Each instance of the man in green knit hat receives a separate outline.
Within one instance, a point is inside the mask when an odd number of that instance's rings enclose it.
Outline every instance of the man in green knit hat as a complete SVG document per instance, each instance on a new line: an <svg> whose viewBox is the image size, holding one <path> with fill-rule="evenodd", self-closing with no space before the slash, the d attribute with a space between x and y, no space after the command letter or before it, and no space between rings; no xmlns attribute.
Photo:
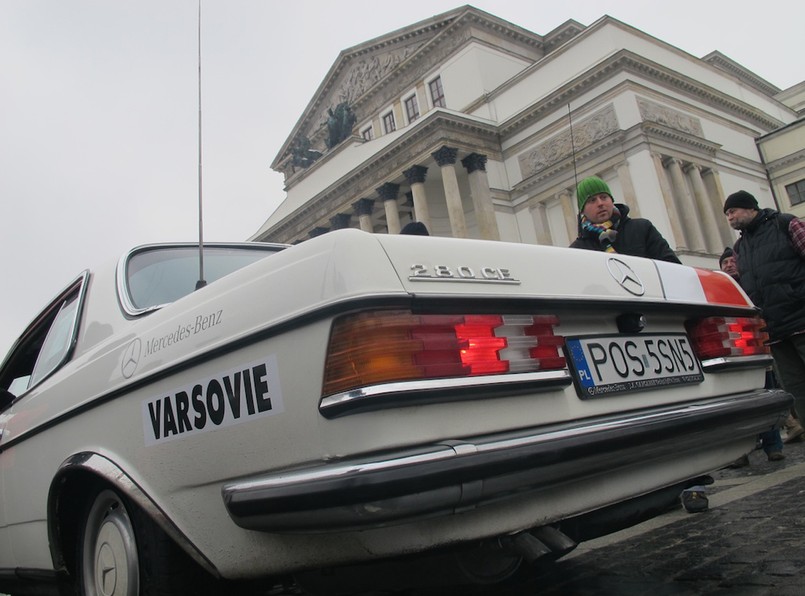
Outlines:
<svg viewBox="0 0 805 596"><path fill-rule="evenodd" d="M578 235L570 247L624 254L678 263L680 262L668 243L649 220L640 218L633 219L628 216L629 207L623 204L615 204L609 186L601 179L595 176L586 178L579 183L577 189L577 199L580 213L578 219Z"/></svg>

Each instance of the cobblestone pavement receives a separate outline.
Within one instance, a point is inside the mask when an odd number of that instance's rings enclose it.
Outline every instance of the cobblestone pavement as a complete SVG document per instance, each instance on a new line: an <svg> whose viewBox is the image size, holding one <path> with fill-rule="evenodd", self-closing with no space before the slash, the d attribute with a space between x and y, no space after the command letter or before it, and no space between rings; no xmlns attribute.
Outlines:
<svg viewBox="0 0 805 596"><path fill-rule="evenodd" d="M802 509L805 504L805 443L790 443L785 446L786 459L781 462L768 462L762 450L750 453L750 466L737 469L725 469L714 474L715 483L707 488L711 508L704 513L690 514L679 508L639 526L582 545L548 571L520 586L474 593L505 596L526 595L663 595L706 594L800 596L805 593L805 521Z"/></svg>

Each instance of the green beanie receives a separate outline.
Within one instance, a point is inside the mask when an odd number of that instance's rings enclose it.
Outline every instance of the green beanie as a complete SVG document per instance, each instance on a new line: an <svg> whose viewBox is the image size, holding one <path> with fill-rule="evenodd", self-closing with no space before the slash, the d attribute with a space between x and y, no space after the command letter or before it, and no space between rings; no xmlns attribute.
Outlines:
<svg viewBox="0 0 805 596"><path fill-rule="evenodd" d="M605 193L612 198L611 192L607 184L600 178L594 176L583 179L578 185L577 190L577 199L579 211L583 210L584 205L589 197L596 194Z"/></svg>

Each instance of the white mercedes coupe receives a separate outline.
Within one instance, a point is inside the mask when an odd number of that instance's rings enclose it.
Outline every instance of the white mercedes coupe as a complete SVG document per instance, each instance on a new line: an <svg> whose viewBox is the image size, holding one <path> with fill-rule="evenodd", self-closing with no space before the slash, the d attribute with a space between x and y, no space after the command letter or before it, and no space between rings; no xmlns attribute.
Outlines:
<svg viewBox="0 0 805 596"><path fill-rule="evenodd" d="M0 591L95 595L264 593L281 585L321 593L443 582L502 582L571 550L577 543L642 521L679 504L679 492L755 448L757 434L779 425L792 406L789 393L764 389L764 374L771 361L761 318L742 290L726 274L617 254L500 242L366 233L342 229L291 247L263 243L137 246L110 266L85 271L57 295L16 341L0 369Z"/></svg>

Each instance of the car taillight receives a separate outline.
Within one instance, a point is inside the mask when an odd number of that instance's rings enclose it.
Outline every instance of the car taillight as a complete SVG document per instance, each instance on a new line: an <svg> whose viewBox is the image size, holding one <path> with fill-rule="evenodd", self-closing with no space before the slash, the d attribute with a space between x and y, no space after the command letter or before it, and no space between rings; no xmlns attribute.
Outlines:
<svg viewBox="0 0 805 596"><path fill-rule="evenodd" d="M750 304L747 298L742 292L737 284L729 276L725 275L718 271L713 271L697 268L696 271L703 292L707 301L712 304L724 304L742 306L746 306Z"/></svg>
<svg viewBox="0 0 805 596"><path fill-rule="evenodd" d="M697 355L701 360L730 356L744 356L769 354L770 350L766 344L769 335L764 331L765 323L760 317L710 317L703 319L689 322L686 326Z"/></svg>
<svg viewBox="0 0 805 596"><path fill-rule="evenodd" d="M554 328L559 325L558 317L550 315L418 315L405 310L367 312L342 316L334 322L328 347L324 378L323 396L329 395L368 385L397 381L476 376L563 369L567 366L561 348L563 337L554 334Z"/></svg>

